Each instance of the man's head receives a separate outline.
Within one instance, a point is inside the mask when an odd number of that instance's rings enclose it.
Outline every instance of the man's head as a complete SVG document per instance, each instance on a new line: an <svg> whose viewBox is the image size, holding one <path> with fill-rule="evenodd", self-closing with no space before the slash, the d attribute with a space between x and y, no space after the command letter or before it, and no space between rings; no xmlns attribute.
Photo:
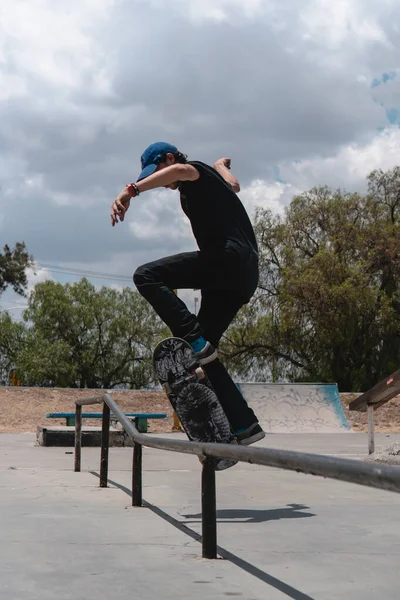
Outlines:
<svg viewBox="0 0 400 600"><path fill-rule="evenodd" d="M162 169L163 169L176 163L186 163L186 156L179 152L177 148L171 144L164 142L158 142L149 146L143 153L141 157L141 162L142 170L137 180L139 181ZM178 181L167 186L165 186L173 190L178 188Z"/></svg>

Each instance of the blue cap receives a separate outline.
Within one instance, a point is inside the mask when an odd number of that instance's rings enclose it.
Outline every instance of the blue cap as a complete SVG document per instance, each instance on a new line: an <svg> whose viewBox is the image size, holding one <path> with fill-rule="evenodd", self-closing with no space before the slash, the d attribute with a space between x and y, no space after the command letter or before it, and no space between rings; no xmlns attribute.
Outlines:
<svg viewBox="0 0 400 600"><path fill-rule="evenodd" d="M174 154L178 152L178 149L174 146L168 143L164 142L156 142L148 147L143 153L141 157L141 162L142 170L137 180L138 181L145 178L149 176L155 172L158 166L162 161L167 153L172 153Z"/></svg>

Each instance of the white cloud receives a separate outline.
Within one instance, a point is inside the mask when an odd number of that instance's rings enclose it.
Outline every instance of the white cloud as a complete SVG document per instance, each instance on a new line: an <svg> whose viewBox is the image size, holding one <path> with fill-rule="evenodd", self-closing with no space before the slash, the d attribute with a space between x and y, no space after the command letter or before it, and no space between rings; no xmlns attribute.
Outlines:
<svg viewBox="0 0 400 600"><path fill-rule="evenodd" d="M250 186L245 187L240 193L240 197L250 217L252 218L257 207L267 208L276 213L283 213L283 205L287 203L293 195L294 191L292 185L279 182L267 182L259 179L253 181Z"/></svg>
<svg viewBox="0 0 400 600"><path fill-rule="evenodd" d="M181 14L186 14L190 20L197 22L207 21L208 20L217 22L227 21L234 15L241 14L243 17L251 19L255 17L260 13L262 9L271 4L270 0L169 0L168 7L169 10L175 10ZM156 8L164 8L165 4L164 0L147 0L146 4Z"/></svg>
<svg viewBox="0 0 400 600"><path fill-rule="evenodd" d="M21 77L34 75L54 85L74 88L82 82L86 71L94 66L102 54L100 45L96 43L95 26L107 19L108 13L115 3L113 0L85 0L75 1L59 0L55 3L44 0L19 0L15 2L6 2L2 4L0 13L1 21L0 52L2 71L11 62L20 73L18 80L18 93L27 93L27 88ZM7 80L3 79L11 93L16 92L12 74Z"/></svg>
<svg viewBox="0 0 400 600"><path fill-rule="evenodd" d="M28 296L31 292L36 284L44 282L48 280L54 280L54 278L49 270L44 268L40 268L37 264L34 269L27 269L27 275L28 283L27 290ZM36 273L33 273L35 269Z"/></svg>
<svg viewBox="0 0 400 600"><path fill-rule="evenodd" d="M34 269L28 269L26 273L28 282L26 293L27 297L22 297L16 294L11 288L7 288L0 298L0 310L8 311L13 320L18 321L22 320L23 311L27 308L30 295L35 285L38 283L53 279L50 272L41 268L36 265L36 274L34 274Z"/></svg>
<svg viewBox="0 0 400 600"><path fill-rule="evenodd" d="M7 73L2 72L0 71L0 101L9 101L15 98L26 96L28 93L28 89L26 83L22 77ZM0 63L0 70L1 68L1 61Z"/></svg>
<svg viewBox="0 0 400 600"><path fill-rule="evenodd" d="M341 48L351 37L359 44L371 41L387 43L387 36L377 20L379 10L368 15L368 2L357 0L337 0L333 2L329 0L309 0L300 15L300 20L303 26L303 35L305 39L320 43L326 49L342 50L346 51L346 48Z"/></svg>
<svg viewBox="0 0 400 600"><path fill-rule="evenodd" d="M254 215L254 209L258 206L268 208L276 214L282 214L284 206L289 204L293 196L317 186L327 185L333 189L341 188L347 191L356 191L365 192L367 188L367 176L375 169L389 170L400 165L400 130L396 127L386 129L369 142L365 144L351 144L340 149L337 153L324 157L317 157L296 161L278 163L280 175L285 182L254 180L249 187L244 188L241 194L242 199L250 214Z"/></svg>
<svg viewBox="0 0 400 600"><path fill-rule="evenodd" d="M400 164L400 129L394 127L386 129L366 144L352 144L342 148L339 152L327 157L318 157L302 160L297 162L283 163L279 165L282 178L297 189L308 189L313 186L326 184L335 188L341 187L350 190L365 190L367 175L374 169L388 170Z"/></svg>
<svg viewBox="0 0 400 600"><path fill-rule="evenodd" d="M141 240L155 240L158 244L172 240L183 249L191 245L192 235L189 222L181 209L179 201L179 192L168 190L157 190L151 193L144 194L132 201L130 208L126 214L125 219L129 224L129 228L135 238Z"/></svg>

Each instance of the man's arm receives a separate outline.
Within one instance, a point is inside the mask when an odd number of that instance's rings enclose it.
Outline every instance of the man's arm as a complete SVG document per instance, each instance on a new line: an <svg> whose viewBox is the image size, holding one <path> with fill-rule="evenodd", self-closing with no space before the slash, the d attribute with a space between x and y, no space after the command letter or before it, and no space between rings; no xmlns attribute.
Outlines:
<svg viewBox="0 0 400 600"><path fill-rule="evenodd" d="M147 191L158 187L162 187L180 181L194 181L198 179L200 175L196 168L188 164L177 163L172 165L154 173L148 177L140 181L136 184L140 192Z"/></svg>
<svg viewBox="0 0 400 600"><path fill-rule="evenodd" d="M146 191L160 187L166 186L179 181L195 181L201 176L193 165L177 163L156 172L137 183L136 186L140 192ZM122 222L130 204L131 193L126 187L121 190L111 207L111 221L113 226L118 222L118 218Z"/></svg>
<svg viewBox="0 0 400 600"><path fill-rule="evenodd" d="M214 163L213 168L224 178L226 182L230 184L235 192L236 193L240 192L240 185L238 180L233 175L230 171L231 162L231 158L220 158Z"/></svg>

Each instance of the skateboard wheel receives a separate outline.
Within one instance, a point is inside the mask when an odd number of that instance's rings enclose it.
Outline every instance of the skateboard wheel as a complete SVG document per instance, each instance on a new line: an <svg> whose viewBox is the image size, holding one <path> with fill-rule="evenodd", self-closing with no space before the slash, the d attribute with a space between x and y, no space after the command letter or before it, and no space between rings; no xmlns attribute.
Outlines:
<svg viewBox="0 0 400 600"><path fill-rule="evenodd" d="M195 372L198 380L205 378L205 374L202 368L200 367L199 367L195 369Z"/></svg>
<svg viewBox="0 0 400 600"><path fill-rule="evenodd" d="M168 383L164 383L162 386L164 391L165 391L166 394L170 394L172 390L171 389L170 385Z"/></svg>

